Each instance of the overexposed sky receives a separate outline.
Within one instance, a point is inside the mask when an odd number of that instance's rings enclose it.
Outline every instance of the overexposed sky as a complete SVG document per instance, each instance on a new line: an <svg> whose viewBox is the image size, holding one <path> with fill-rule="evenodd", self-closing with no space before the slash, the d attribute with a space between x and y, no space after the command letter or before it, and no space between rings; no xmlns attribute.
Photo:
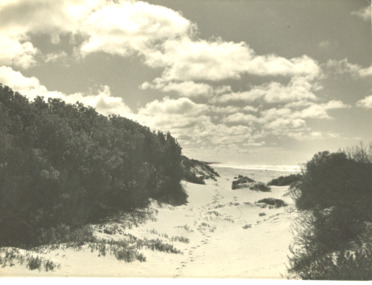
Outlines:
<svg viewBox="0 0 372 285"><path fill-rule="evenodd" d="M235 164L298 164L306 161L317 151L338 149L364 142L372 142L372 65L371 6L367 0L326 0L322 1L300 0L156 0L147 1L71 0L58 1L46 0L2 0L0 6L0 81L32 99L36 95L59 98L72 103L79 101L94 107L102 114L119 114L144 124L155 130L170 131L178 140L185 154L193 158Z"/></svg>

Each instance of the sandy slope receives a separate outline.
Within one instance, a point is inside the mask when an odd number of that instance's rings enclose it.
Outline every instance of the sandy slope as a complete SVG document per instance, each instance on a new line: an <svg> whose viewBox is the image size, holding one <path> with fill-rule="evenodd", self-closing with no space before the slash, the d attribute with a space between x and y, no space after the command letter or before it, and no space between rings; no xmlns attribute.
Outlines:
<svg viewBox="0 0 372 285"><path fill-rule="evenodd" d="M281 274L285 274L289 243L291 239L289 228L291 220L295 214L289 211L290 207L276 209L262 208L254 203L258 200L267 197L282 199L291 204L291 198L282 195L286 192L287 187L273 187L271 192L257 192L244 189L231 191L231 183L234 175L241 173L265 182L278 175L278 173L261 171L252 171L245 173L239 170L215 168L222 176L216 181L207 181L207 185L199 185L183 182L189 196L189 204L177 207L172 207L168 205L160 205L153 201L151 206L153 211L157 211L156 219L149 220L137 227L124 225L119 222L104 225L105 228L114 228L119 229L113 234L99 233L96 225L97 236L108 239L122 239L123 235L130 233L138 238L159 239L171 244L184 253L180 254L167 253L141 248L140 252L146 256L147 262L137 262L128 263L116 260L114 256L108 254L104 257L99 257L97 252L92 252L84 245L80 250L68 249L60 249L48 251L39 255L48 258L60 264L60 268L52 272L34 270L30 271L23 265L17 263L10 267L0 268L0 276L8 275L29 276L115 276L138 277L237 277L260 278L282 278ZM181 242L171 238L177 236L189 239L189 243ZM259 213L265 213L260 217Z"/></svg>

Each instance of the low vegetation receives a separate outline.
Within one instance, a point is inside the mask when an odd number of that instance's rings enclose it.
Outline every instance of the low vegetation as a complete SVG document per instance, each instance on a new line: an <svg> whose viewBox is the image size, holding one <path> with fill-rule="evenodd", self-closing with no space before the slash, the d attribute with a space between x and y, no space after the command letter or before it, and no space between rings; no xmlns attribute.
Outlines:
<svg viewBox="0 0 372 285"><path fill-rule="evenodd" d="M272 186L288 186L292 184L293 183L297 182L301 179L302 175L300 174L290 174L292 175L285 176L281 176L277 178L273 179L267 183L267 185Z"/></svg>
<svg viewBox="0 0 372 285"><path fill-rule="evenodd" d="M205 184L205 180L208 179L216 180L216 177L219 177L219 175L213 168L209 166L207 162L197 161L199 160L190 159L184 156L182 156L181 164L182 168L182 172L183 174L182 178L187 181L192 183L199 184Z"/></svg>
<svg viewBox="0 0 372 285"><path fill-rule="evenodd" d="M278 208L287 206L287 203L280 199L270 198L265 198L255 202L258 204L263 204L274 207L274 208Z"/></svg>
<svg viewBox="0 0 372 285"><path fill-rule="evenodd" d="M326 151L318 153L308 162L303 170L303 176L297 185L291 189L291 194L294 199L300 214L293 226L295 238L291 248L290 266L289 271L290 277L306 279L325 280L372 280L372 274L372 177L372 144L368 147L361 146L344 151L332 153Z"/></svg>
<svg viewBox="0 0 372 285"><path fill-rule="evenodd" d="M238 189L245 185L246 184L250 184L255 182L256 181L246 176L239 175L238 177L235 177L233 182L232 183L232 190Z"/></svg>

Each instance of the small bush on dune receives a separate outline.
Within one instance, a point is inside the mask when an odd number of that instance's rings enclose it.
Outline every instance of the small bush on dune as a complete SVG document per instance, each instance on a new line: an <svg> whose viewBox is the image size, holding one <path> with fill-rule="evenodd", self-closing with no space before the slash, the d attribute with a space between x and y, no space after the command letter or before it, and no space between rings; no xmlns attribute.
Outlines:
<svg viewBox="0 0 372 285"><path fill-rule="evenodd" d="M267 183L267 185L272 186L287 186L300 180L302 176L301 174L290 174L292 175L285 176L281 176L277 178L273 179Z"/></svg>
<svg viewBox="0 0 372 285"><path fill-rule="evenodd" d="M264 183L260 182L257 182L255 183L251 186L248 188L251 190L265 192L270 192L271 190L271 188Z"/></svg>
<svg viewBox="0 0 372 285"><path fill-rule="evenodd" d="M261 204L261 203L264 204L275 207L276 208L287 206L287 203L280 199L270 198L265 198L256 202L256 203Z"/></svg>

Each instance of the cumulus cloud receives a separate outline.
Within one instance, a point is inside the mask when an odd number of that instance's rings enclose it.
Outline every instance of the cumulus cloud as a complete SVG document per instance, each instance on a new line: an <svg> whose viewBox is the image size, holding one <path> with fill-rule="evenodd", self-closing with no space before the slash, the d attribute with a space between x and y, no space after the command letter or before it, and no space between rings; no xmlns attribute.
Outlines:
<svg viewBox="0 0 372 285"><path fill-rule="evenodd" d="M229 78L240 78L242 74L253 74L263 76L292 76L301 75L310 78L314 78L320 75L321 70L318 64L311 58L304 56L298 58L288 59L278 56L273 55L263 56L257 56L253 50L244 42L236 43L219 40L215 41L197 40L192 40L189 38L183 38L182 41L168 41L164 43L163 48L164 52L156 57L164 56L161 62L164 63L165 69L162 77L165 80L208 80L217 81Z"/></svg>
<svg viewBox="0 0 372 285"><path fill-rule="evenodd" d="M49 98L55 98L63 100L69 103L75 103L78 101L85 105L93 107L100 113L105 115L114 114L119 114L129 118L133 118L133 115L131 111L126 105L121 97L116 97L112 96L109 87L105 85L100 87L96 90L89 94L83 93L64 94L63 92L55 91L50 91L43 85L40 82L36 77L26 77L20 72L14 70L10 67L2 66L0 69L0 82L5 85L10 87L15 91L26 96L28 99L33 100L38 96L44 97L46 101Z"/></svg>
<svg viewBox="0 0 372 285"><path fill-rule="evenodd" d="M354 11L351 12L351 16L352 15L356 16L366 21L371 21L371 5L367 5L369 6L363 7L361 9Z"/></svg>
<svg viewBox="0 0 372 285"><path fill-rule="evenodd" d="M39 51L34 47L32 43L28 41L20 41L20 40L8 37L0 36L0 44L1 48L0 51L0 65L12 65L26 69L35 64L36 63L35 56Z"/></svg>
<svg viewBox="0 0 372 285"><path fill-rule="evenodd" d="M360 107L368 109L372 109L372 95L370 95L366 97L365 98L360 100L356 102L357 107Z"/></svg>
<svg viewBox="0 0 372 285"><path fill-rule="evenodd" d="M316 90L320 88L316 84L309 82L306 78L300 77L293 77L287 85L282 84L277 82L273 82L259 86L256 86L249 91L233 93L228 93L221 96L216 99L219 102L225 103L230 102L238 101L247 102L252 102L260 99L268 103L272 103L289 102L305 100L316 100L316 96L313 92L314 88Z"/></svg>
<svg viewBox="0 0 372 285"><path fill-rule="evenodd" d="M83 40L82 44L76 49L84 56L98 51L121 56L137 55L142 57L146 66L163 68L162 79L166 81L183 81L208 80L217 81L230 78L240 78L242 74L253 74L263 76L301 76L313 79L320 75L321 69L316 61L306 56L289 59L275 55L258 55L245 43L228 42L220 39L214 40L205 40L196 38L197 26L176 11L162 6L150 4L142 1L131 1L77 0L55 1L39 0L35 1L27 0L16 0L5 2L0 8L0 32L4 37L18 41L18 44L26 43L29 36L35 34L51 34L51 44L57 44L61 34L79 35ZM28 43L26 54L34 61L34 54Z"/></svg>
<svg viewBox="0 0 372 285"><path fill-rule="evenodd" d="M329 60L326 65L328 68L332 68L333 69L335 73L343 74L348 73L346 74L350 74L355 77L359 77L363 78L367 77L372 76L372 66L368 67L363 67L357 64L355 64L349 63L348 59L338 60L340 61L333 60Z"/></svg>
<svg viewBox="0 0 372 285"><path fill-rule="evenodd" d="M81 47L83 54L88 54L94 52L101 51L112 54L116 54L126 56L134 52L146 54L149 50L156 49L156 45L161 41L176 38L192 32L193 24L178 13L168 8L143 2L124 1L119 3L111 3L89 15L83 26L82 30L88 37Z"/></svg>
<svg viewBox="0 0 372 285"><path fill-rule="evenodd" d="M145 82L139 87L144 90L151 89L159 90L163 92L175 92L181 95L189 97L206 97L210 96L213 92L213 87L208 84L204 83L196 83L192 81L170 82L165 81L160 78L156 78L153 82Z"/></svg>
<svg viewBox="0 0 372 285"><path fill-rule="evenodd" d="M33 45L30 40L31 35L50 34L52 43L57 43L60 34L74 34L78 33L86 16L95 8L99 7L101 0L67 0L63 1L33 0L13 0L11 1L2 1L0 8L0 47L0 65L11 65L25 69L35 64L38 51Z"/></svg>

